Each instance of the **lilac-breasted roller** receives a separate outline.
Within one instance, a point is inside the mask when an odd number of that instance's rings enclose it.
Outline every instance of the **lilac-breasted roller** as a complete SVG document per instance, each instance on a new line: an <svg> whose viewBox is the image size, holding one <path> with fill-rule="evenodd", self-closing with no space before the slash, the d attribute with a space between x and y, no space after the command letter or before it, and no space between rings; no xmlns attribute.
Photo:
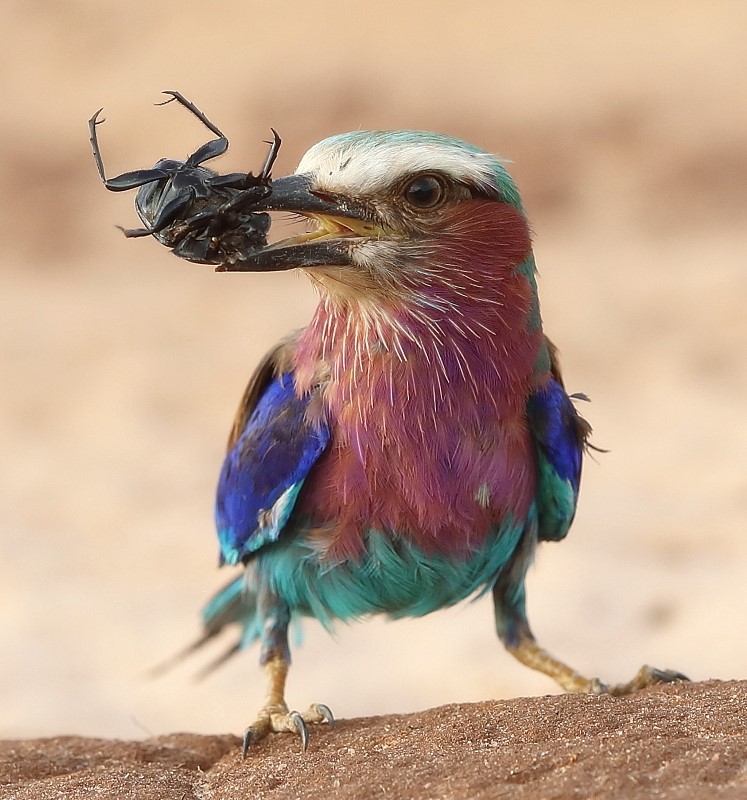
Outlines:
<svg viewBox="0 0 747 800"><path fill-rule="evenodd" d="M283 693L289 664L288 625L293 617L307 615L326 623L380 613L395 617L423 615L482 592L492 591L498 637L518 660L554 678L566 691L622 694L653 683L684 678L680 673L643 667L630 683L611 687L581 675L538 646L526 618L524 577L539 541L564 539L574 516L588 427L565 392L555 349L542 330L529 225L516 187L499 159L467 143L439 134L407 131L355 132L324 139L305 154L295 174L276 180L262 208L298 213L312 220L314 229L266 248L225 269L247 271L303 269L319 292L321 300L309 325L280 342L264 359L249 382L233 425L218 487L216 517L222 564L243 564L246 571L212 599L204 611L205 641L230 624L239 623L244 633L233 651L258 639L270 686L266 703L244 735L244 749L270 731L297 731L306 747L308 722L332 721L328 707L316 704L304 713L290 712Z"/></svg>

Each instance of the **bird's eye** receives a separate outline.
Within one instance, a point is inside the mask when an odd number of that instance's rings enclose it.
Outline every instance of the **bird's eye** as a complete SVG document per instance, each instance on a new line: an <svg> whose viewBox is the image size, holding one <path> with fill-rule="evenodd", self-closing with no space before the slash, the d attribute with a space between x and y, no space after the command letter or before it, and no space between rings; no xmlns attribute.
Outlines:
<svg viewBox="0 0 747 800"><path fill-rule="evenodd" d="M445 197L446 191L443 181L437 177L432 175L421 175L413 180L405 187L404 196L408 203L412 206L419 209L432 209L441 204Z"/></svg>

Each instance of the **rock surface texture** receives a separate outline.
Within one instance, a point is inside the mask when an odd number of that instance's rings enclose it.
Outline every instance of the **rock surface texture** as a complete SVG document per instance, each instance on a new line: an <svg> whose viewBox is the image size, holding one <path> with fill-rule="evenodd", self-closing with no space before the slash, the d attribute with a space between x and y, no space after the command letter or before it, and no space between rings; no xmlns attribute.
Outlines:
<svg viewBox="0 0 747 800"><path fill-rule="evenodd" d="M0 798L44 800L51 798L131 798L135 800L228 800L234 798L521 798L666 798L747 798L747 682L709 682L666 686L628 698L555 696L445 706L414 714L340 720L332 727L315 727L308 753L300 754L297 740L289 735L272 735L242 762L236 735L206 736L182 733L135 742L73 737L0 742Z"/></svg>

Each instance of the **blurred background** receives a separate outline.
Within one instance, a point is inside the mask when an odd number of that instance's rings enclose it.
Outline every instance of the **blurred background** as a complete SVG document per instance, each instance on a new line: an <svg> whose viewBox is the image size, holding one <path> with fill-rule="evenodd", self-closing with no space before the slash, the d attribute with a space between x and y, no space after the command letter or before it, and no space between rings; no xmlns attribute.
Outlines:
<svg viewBox="0 0 747 800"><path fill-rule="evenodd" d="M326 135L358 128L423 128L459 136L510 159L534 227L546 329L560 347L569 390L588 392L596 444L611 451L588 461L577 522L565 543L543 545L529 579L529 617L542 643L584 672L623 681L644 662L680 669L695 679L746 677L747 539L747 352L747 6L742 2L524 2L272 2L130 2L5 0L0 8L0 270L0 708L0 736L74 733L126 737L175 731L241 732L264 696L256 651L241 655L208 680L195 684L194 674L220 646L153 682L145 672L197 635L200 604L232 574L218 569L212 515L214 487L231 418L254 364L278 337L309 320L316 296L302 275L223 275L180 261L151 239L127 241L114 225L135 226L134 193L110 194L100 184L89 149L86 121L103 104L107 121L98 131L109 175L149 166L162 156L183 158L206 140L206 131L177 104L155 109L161 89L180 89L231 137L231 151L215 166L222 171L258 169L271 125L285 139L274 174L290 173L306 148ZM494 637L489 598L418 620L340 626L334 639L309 622L288 685L292 705L328 702L338 716L402 712L450 702L555 692L555 684L512 661Z"/></svg>

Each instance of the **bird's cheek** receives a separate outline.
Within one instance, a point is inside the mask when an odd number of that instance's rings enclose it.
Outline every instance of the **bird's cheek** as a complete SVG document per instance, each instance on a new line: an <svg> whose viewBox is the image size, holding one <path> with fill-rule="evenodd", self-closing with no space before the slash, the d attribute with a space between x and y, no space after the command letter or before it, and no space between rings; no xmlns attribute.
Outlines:
<svg viewBox="0 0 747 800"><path fill-rule="evenodd" d="M477 265L484 264L514 266L523 262L531 252L531 238L527 218L514 206L489 200L473 199L457 204L444 219L443 233L439 238L442 248L451 251L455 257L467 258Z"/></svg>
<svg viewBox="0 0 747 800"><path fill-rule="evenodd" d="M378 274L389 276L395 275L401 269L405 249L399 241L388 239L377 239L371 238L356 242L350 251L352 266L359 270L373 275Z"/></svg>

